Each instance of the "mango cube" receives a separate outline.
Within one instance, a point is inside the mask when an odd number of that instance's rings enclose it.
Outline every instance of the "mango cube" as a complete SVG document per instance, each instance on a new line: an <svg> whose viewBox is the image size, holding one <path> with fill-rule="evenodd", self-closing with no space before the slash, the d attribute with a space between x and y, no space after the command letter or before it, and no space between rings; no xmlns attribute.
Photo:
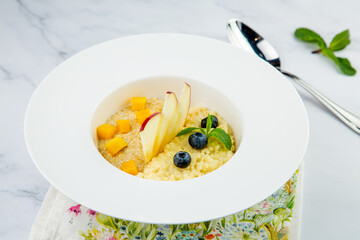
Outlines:
<svg viewBox="0 0 360 240"><path fill-rule="evenodd" d="M136 175L138 173L138 169L137 168L134 160L129 160L131 161L123 162L122 165L122 170L127 173L134 175Z"/></svg>
<svg viewBox="0 0 360 240"><path fill-rule="evenodd" d="M105 140L109 139L113 137L117 131L117 128L115 126L108 124L101 124L97 129L97 135L99 139L103 139Z"/></svg>
<svg viewBox="0 0 360 240"><path fill-rule="evenodd" d="M146 99L146 97L132 97L131 101L132 107L132 111L139 111L145 109Z"/></svg>
<svg viewBox="0 0 360 240"><path fill-rule="evenodd" d="M116 137L114 138L105 144L105 147L110 154L113 155L117 154L118 152L127 146L127 143L120 137Z"/></svg>
<svg viewBox="0 0 360 240"><path fill-rule="evenodd" d="M145 119L149 117L151 114L150 109L146 108L146 109L139 111L135 112L136 117L138 122L141 124L145 121Z"/></svg>
<svg viewBox="0 0 360 240"><path fill-rule="evenodd" d="M130 120L126 120L128 119L124 120L120 120L116 121L117 126L120 133L128 133L130 130Z"/></svg>

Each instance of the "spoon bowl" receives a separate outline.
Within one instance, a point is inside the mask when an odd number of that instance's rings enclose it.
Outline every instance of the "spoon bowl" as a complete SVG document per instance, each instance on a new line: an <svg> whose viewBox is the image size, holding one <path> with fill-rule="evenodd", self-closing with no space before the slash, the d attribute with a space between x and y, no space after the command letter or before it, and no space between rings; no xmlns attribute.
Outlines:
<svg viewBox="0 0 360 240"><path fill-rule="evenodd" d="M278 53L272 45L259 34L253 30L245 24L237 20L230 20L228 24L228 35L230 40L232 44L237 46L257 55L261 58L277 68L281 67L280 57ZM236 31L233 29L239 29Z"/></svg>

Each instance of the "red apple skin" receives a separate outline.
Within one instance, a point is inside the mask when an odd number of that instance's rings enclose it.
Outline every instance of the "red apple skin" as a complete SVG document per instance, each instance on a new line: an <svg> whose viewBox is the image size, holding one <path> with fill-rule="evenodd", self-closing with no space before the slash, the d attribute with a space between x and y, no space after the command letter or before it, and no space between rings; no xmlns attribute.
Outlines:
<svg viewBox="0 0 360 240"><path fill-rule="evenodd" d="M175 93L170 91L167 91L166 94L174 94L176 101L177 103L178 101L177 97Z"/></svg>
<svg viewBox="0 0 360 240"><path fill-rule="evenodd" d="M145 119L140 128L139 132L142 132L149 121L151 119L155 116L161 113L159 112L155 112L157 113L154 113L147 118Z"/></svg>

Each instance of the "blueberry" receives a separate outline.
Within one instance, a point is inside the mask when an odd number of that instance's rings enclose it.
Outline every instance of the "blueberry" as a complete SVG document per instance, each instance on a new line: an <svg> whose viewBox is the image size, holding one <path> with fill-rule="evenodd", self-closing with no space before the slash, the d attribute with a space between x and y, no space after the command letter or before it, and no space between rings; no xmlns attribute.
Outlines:
<svg viewBox="0 0 360 240"><path fill-rule="evenodd" d="M206 135L202 133L198 132L192 133L189 137L188 141L191 147L195 149L202 149L206 147L208 142L208 139Z"/></svg>
<svg viewBox="0 0 360 240"><path fill-rule="evenodd" d="M216 128L218 125L218 120L216 116L213 116L212 128ZM201 128L206 128L207 122L207 117L203 119L202 118L201 124Z"/></svg>
<svg viewBox="0 0 360 240"><path fill-rule="evenodd" d="M180 168L185 168L189 166L191 162L191 157L189 153L184 151L180 151L175 154L173 159L174 161L175 166L179 167Z"/></svg>

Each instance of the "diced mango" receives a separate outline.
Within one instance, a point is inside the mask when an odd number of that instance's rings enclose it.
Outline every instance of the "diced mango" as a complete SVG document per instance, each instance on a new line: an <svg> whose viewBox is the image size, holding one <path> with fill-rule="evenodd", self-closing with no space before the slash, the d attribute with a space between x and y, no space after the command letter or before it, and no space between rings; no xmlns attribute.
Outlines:
<svg viewBox="0 0 360 240"><path fill-rule="evenodd" d="M112 139L105 144L105 147L110 154L113 155L117 154L118 152L127 146L127 143L120 137L116 137Z"/></svg>
<svg viewBox="0 0 360 240"><path fill-rule="evenodd" d="M97 129L97 135L99 139L103 139L105 140L109 139L113 137L117 131L117 128L115 126L108 124L101 124Z"/></svg>
<svg viewBox="0 0 360 240"><path fill-rule="evenodd" d="M132 111L139 111L145 109L146 99L146 97L132 97L131 101L132 107Z"/></svg>
<svg viewBox="0 0 360 240"><path fill-rule="evenodd" d="M120 133L126 133L130 131L130 120L124 119L126 120L120 120L116 121L117 126Z"/></svg>
<svg viewBox="0 0 360 240"><path fill-rule="evenodd" d="M136 175L138 173L138 169L137 168L134 160L129 160L131 161L123 162L122 165L122 170L127 173L134 175Z"/></svg>
<svg viewBox="0 0 360 240"><path fill-rule="evenodd" d="M139 111L135 112L136 117L138 122L141 124L143 123L145 119L149 117L151 114L150 109L146 108L146 109Z"/></svg>

